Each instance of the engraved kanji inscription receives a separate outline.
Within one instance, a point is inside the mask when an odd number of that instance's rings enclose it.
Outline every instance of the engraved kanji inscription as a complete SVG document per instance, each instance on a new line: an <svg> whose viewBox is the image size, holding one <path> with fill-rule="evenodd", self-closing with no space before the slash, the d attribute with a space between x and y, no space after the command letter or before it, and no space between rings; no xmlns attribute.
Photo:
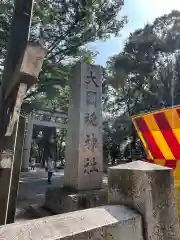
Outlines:
<svg viewBox="0 0 180 240"><path fill-rule="evenodd" d="M97 139L94 134L89 135L91 134L86 134L85 145L90 151L94 152L95 148L97 148Z"/></svg>
<svg viewBox="0 0 180 240"><path fill-rule="evenodd" d="M97 167L97 163L95 157L92 158L92 159L90 172L99 172L98 168Z"/></svg>
<svg viewBox="0 0 180 240"><path fill-rule="evenodd" d="M97 93L96 92L88 91L87 92L86 101L87 105L91 105L96 106L97 98Z"/></svg>
<svg viewBox="0 0 180 240"><path fill-rule="evenodd" d="M88 89L89 84L93 83L95 87L99 87L99 84L97 83L97 79L92 70L90 68L89 75L87 75L85 80L86 84L86 88Z"/></svg>
<svg viewBox="0 0 180 240"><path fill-rule="evenodd" d="M88 175L94 172L99 172L99 171L95 157L91 158L87 157L85 158L84 167L84 171L85 175Z"/></svg>
<svg viewBox="0 0 180 240"><path fill-rule="evenodd" d="M85 115L84 120L87 125L97 126L98 125L97 121L97 117L95 112L91 113L93 114L87 113Z"/></svg>

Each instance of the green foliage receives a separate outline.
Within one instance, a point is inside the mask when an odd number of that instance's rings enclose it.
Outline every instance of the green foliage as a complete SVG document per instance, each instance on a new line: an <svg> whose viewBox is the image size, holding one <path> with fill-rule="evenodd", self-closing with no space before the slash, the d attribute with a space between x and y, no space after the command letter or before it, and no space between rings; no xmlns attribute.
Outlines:
<svg viewBox="0 0 180 240"><path fill-rule="evenodd" d="M24 109L39 108L41 104L41 109L48 102L53 104L52 109L56 105L58 100L60 105L66 104L63 108L67 109L67 101L64 101L64 96L67 96L67 90L68 80L70 76L70 69L73 63L80 59L84 59L87 63L92 63L95 53L86 48L87 43L102 39L106 39L113 35L117 35L126 21L126 18L119 19L117 16L123 5L123 1L115 0L110 1L108 0L58 0L54 1L50 0L39 0L34 2L34 9L31 29L30 40L37 41L42 38L45 45L48 49L48 53L43 66L43 70L41 74L39 83L29 92L24 105ZM2 3L0 7L0 64L2 67L6 53L8 36L10 27L13 8L13 0L7 0L4 4ZM61 86L60 91L53 87L57 84ZM31 107L26 104L31 103ZM61 91L65 91L64 95Z"/></svg>
<svg viewBox="0 0 180 240"><path fill-rule="evenodd" d="M178 100L176 96L177 89L179 89L178 85L179 67L178 69L179 59L179 55L178 51L179 47L179 38L180 28L175 25L180 21L180 12L174 11L172 13L156 19L152 25L147 25L142 29L135 31L128 39L122 52L110 59L107 66L110 70L112 77L110 84L116 94L114 101L118 108L123 108L123 112L126 112L130 115L144 111L171 105L171 100L172 79L174 79L175 89L173 97L176 104L178 104Z"/></svg>
<svg viewBox="0 0 180 240"><path fill-rule="evenodd" d="M42 0L35 3L35 12L33 20L32 34L32 38L37 39L37 32L39 29L39 34L43 37L49 50L48 59L56 61L60 61L69 56L71 57L78 56L78 53L81 47L88 43L99 39L103 39L107 38L112 34L117 34L124 23L124 19L118 20L116 17L124 2L117 0L110 1L106 0L100 1L95 0L91 1L84 1L72 0L68 1L64 0L62 1Z"/></svg>
<svg viewBox="0 0 180 240"><path fill-rule="evenodd" d="M106 111L110 112L117 116L122 115L131 116L143 112L150 111L164 107L180 104L180 50L179 52L180 44L180 12L176 11L171 12L171 13L158 18L151 24L146 25L143 29L136 30L135 32L130 35L125 44L123 51L109 59L107 63L107 72L111 75L107 92L109 94L106 106ZM115 131L119 137L113 137L118 142L123 142L121 134L127 136L132 136L134 141L136 141L136 134L134 129L129 126L129 130L125 134L122 130L118 132L118 127L114 125ZM119 121L124 125L124 124L120 119Z"/></svg>

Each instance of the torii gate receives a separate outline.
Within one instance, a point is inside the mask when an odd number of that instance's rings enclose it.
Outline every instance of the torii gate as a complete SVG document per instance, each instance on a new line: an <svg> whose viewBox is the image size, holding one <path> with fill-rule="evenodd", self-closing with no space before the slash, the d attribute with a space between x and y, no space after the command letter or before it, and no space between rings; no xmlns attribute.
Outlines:
<svg viewBox="0 0 180 240"><path fill-rule="evenodd" d="M38 112L34 112L29 114L27 125L26 134L23 151L22 164L22 171L24 172L28 171L30 154L32 139L33 129L34 125L52 127L61 128L67 129L67 120L68 116L64 114L51 114L51 115L44 112L42 113ZM47 120L43 120L43 117L44 115L49 117L48 122Z"/></svg>

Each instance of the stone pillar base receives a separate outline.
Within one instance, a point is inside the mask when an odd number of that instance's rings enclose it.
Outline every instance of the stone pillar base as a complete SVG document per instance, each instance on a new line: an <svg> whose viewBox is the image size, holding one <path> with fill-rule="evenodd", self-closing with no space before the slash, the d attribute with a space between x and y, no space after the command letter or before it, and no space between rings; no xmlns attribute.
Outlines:
<svg viewBox="0 0 180 240"><path fill-rule="evenodd" d="M178 219L177 208L174 191L173 173L171 168L163 167L158 165L145 162L141 161L137 161L125 164L124 164L109 168L108 177L108 198L109 204L116 205L125 205L135 210L141 214L143 218L144 230L145 236L145 240L162 240L180 240L180 231Z"/></svg>
<svg viewBox="0 0 180 240"><path fill-rule="evenodd" d="M30 170L27 168L23 168L22 167L21 172L28 172Z"/></svg>
<svg viewBox="0 0 180 240"><path fill-rule="evenodd" d="M64 187L51 187L47 189L45 196L45 200L44 207L49 210L55 214L65 213L80 210L99 206L106 205L108 202L108 190L106 189L83 191L76 192L68 189Z"/></svg>

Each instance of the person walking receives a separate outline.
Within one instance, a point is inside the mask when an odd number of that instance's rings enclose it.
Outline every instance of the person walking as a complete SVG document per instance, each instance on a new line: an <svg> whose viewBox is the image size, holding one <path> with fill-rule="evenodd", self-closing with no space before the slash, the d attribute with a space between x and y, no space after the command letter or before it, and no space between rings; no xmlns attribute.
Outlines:
<svg viewBox="0 0 180 240"><path fill-rule="evenodd" d="M35 170L36 164L36 160L37 159L33 158L31 160L31 170Z"/></svg>
<svg viewBox="0 0 180 240"><path fill-rule="evenodd" d="M54 171L54 163L52 159L50 158L49 157L47 165L48 177L48 183L51 184L52 183L51 179Z"/></svg>

